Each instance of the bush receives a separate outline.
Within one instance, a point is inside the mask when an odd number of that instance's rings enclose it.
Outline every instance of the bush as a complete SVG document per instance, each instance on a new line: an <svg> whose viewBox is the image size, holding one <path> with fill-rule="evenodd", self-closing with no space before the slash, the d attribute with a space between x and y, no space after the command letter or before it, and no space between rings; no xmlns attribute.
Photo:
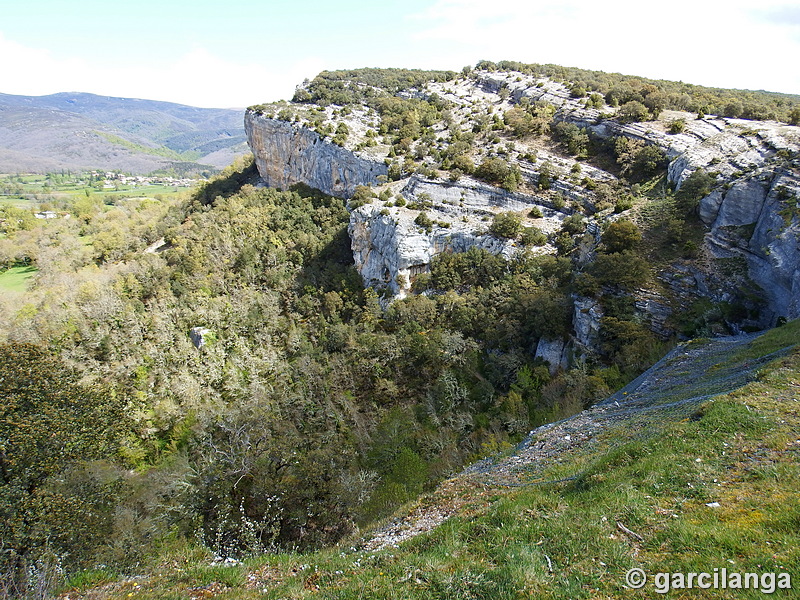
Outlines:
<svg viewBox="0 0 800 600"><path fill-rule="evenodd" d="M617 253L632 249L641 241L642 237L640 230L633 222L626 220L620 220L610 224L602 234L602 241L606 251L610 253Z"/></svg>
<svg viewBox="0 0 800 600"><path fill-rule="evenodd" d="M538 185L539 189L544 190L550 189L551 185L551 166L549 162L544 162L540 168L538 176Z"/></svg>
<svg viewBox="0 0 800 600"><path fill-rule="evenodd" d="M633 198L629 196L618 198L615 203L614 212L618 214L628 210L633 207Z"/></svg>
<svg viewBox="0 0 800 600"><path fill-rule="evenodd" d="M490 233L496 237L501 238L512 239L517 237L521 230L521 221L518 215L508 212L494 215L493 220L489 228Z"/></svg>
<svg viewBox="0 0 800 600"><path fill-rule="evenodd" d="M620 108L617 114L620 122L625 123L629 123L640 122L649 120L651 116L646 106L641 102L633 100L625 103Z"/></svg>
<svg viewBox="0 0 800 600"><path fill-rule="evenodd" d="M689 176L682 184L676 195L676 200L678 205L684 212L689 213L695 212L699 206L700 200L711 192L716 181L715 178L707 173L702 169L698 169Z"/></svg>
<svg viewBox="0 0 800 600"><path fill-rule="evenodd" d="M677 134L685 132L686 122L684 118L680 118L674 120L670 123L669 130L668 130L670 134Z"/></svg>
<svg viewBox="0 0 800 600"><path fill-rule="evenodd" d="M630 291L645 284L649 270L646 262L628 249L618 253L598 255L591 267L590 272L601 285L607 285L616 286L624 290Z"/></svg>
<svg viewBox="0 0 800 600"><path fill-rule="evenodd" d="M351 208L357 208L371 202L377 197L373 190L367 186L357 186L350 202Z"/></svg>
<svg viewBox="0 0 800 600"><path fill-rule="evenodd" d="M585 224L583 216L577 213L575 213L566 218L562 223L561 230L571 235L576 235L583 232L585 228Z"/></svg>
<svg viewBox="0 0 800 600"><path fill-rule="evenodd" d="M520 238L521 244L528 246L544 246L547 242L547 237L538 227L525 227Z"/></svg>
<svg viewBox="0 0 800 600"><path fill-rule="evenodd" d="M515 191L522 182L521 173L516 165L510 165L504 160L500 158L494 157L485 159L475 171L475 175L483 180L500 186L509 191Z"/></svg>
<svg viewBox="0 0 800 600"><path fill-rule="evenodd" d="M98 387L81 385L79 375L43 349L29 344L0 345L0 451L0 535L3 551L0 555L0 589L16 589L24 593L30 576L40 568L36 565L51 558L71 569L85 565L95 548L105 540L110 530L113 511L113 486L88 467L88 461L113 457L122 436L124 399Z"/></svg>
<svg viewBox="0 0 800 600"><path fill-rule="evenodd" d="M564 121L560 121L553 126L553 131L558 138L569 153L580 158L584 158L588 155L589 141L589 137L585 128L580 128L576 125L572 123L568 123Z"/></svg>
<svg viewBox="0 0 800 600"><path fill-rule="evenodd" d="M434 223L427 214L427 213L423 211L415 218L415 224L429 232L431 231Z"/></svg>

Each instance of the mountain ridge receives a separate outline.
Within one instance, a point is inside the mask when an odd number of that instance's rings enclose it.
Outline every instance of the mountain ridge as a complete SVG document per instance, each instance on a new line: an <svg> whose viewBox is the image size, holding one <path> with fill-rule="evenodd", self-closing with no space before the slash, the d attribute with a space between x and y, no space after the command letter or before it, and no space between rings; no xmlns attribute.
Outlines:
<svg viewBox="0 0 800 600"><path fill-rule="evenodd" d="M233 109L208 109L167 102L133 98L122 98L78 92L63 92L44 96L21 96L0 93L0 171L9 172L25 171L43 172L61 169L95 169L118 170L140 174L172 168L200 170L218 169L228 165L237 157L247 153L241 111ZM129 144L120 144L108 139L108 134L123 139ZM155 157L145 149L160 150L161 156ZM93 134L97 131L106 134L106 139ZM175 154L169 159L167 150Z"/></svg>

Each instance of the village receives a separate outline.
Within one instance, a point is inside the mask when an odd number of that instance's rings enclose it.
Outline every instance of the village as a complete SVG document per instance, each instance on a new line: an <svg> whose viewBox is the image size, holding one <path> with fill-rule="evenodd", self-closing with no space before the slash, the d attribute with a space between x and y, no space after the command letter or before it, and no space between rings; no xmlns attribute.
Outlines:
<svg viewBox="0 0 800 600"><path fill-rule="evenodd" d="M117 189L121 186L139 187L150 186L183 187L190 188L196 185L199 180L191 178L179 178L168 176L153 176L131 175L110 171L102 172L92 170L89 174L95 179L103 179L102 189Z"/></svg>

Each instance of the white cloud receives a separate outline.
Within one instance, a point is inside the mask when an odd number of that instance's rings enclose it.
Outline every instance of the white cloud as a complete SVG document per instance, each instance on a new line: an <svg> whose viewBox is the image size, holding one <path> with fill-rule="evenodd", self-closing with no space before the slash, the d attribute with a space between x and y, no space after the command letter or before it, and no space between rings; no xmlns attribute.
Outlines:
<svg viewBox="0 0 800 600"><path fill-rule="evenodd" d="M243 107L251 104L291 97L295 86L306 77L313 77L321 68L321 60L309 58L286 63L261 64L232 62L199 47L173 59L165 59L161 64L115 67L99 66L78 58L56 56L45 50L28 47L5 38L0 33L0 64L4 65L0 88L1 92L26 95L40 95L66 91L89 92L104 95L162 100L206 107Z"/></svg>
<svg viewBox="0 0 800 600"><path fill-rule="evenodd" d="M550 63L660 78L676 79L703 85L770 89L776 91L800 93L800 74L788 67L792 56L800 56L800 44L792 29L758 17L756 13L785 6L785 2L762 0L756 10L749 0L714 2L675 0L667 4L625 0L588 1L570 0L556 4L539 0L503 0L490 4L480 0L439 0L415 18L420 27L416 37L420 43L437 43L448 49L447 54L471 54L473 62L479 59Z"/></svg>

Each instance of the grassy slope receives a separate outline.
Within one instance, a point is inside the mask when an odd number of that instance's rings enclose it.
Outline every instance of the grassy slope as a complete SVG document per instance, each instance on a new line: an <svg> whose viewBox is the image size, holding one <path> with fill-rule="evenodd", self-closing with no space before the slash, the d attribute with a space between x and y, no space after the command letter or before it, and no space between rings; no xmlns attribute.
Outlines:
<svg viewBox="0 0 800 600"><path fill-rule="evenodd" d="M374 552L352 550L350 544L308 555L288 554L256 557L239 566L211 566L208 552L182 545L166 551L148 576L126 580L107 573L83 574L68 593L70 598L394 598L653 598L652 585L636 592L624 587L624 572L637 566L649 573L728 570L743 572L785 571L800 578L800 352L797 347L766 365L754 366L754 359L799 342L800 320L770 332L737 350L723 362L752 371L752 381L701 405L689 418L658 423L652 435L636 435L625 422L605 433L619 442L610 448L588 445L565 465L554 459L544 471L543 478L558 479L579 463L580 477L564 483L511 488L481 484L463 475L444 486L447 490L421 500L416 508L451 502L458 506L458 514L430 533L416 537L395 548ZM671 593L672 597L713 598L763 597L758 591L695 590Z"/></svg>
<svg viewBox="0 0 800 600"><path fill-rule="evenodd" d="M7 292L25 292L30 280L38 270L32 266L22 266L18 267L13 267L4 271L0 272L0 293Z"/></svg>

